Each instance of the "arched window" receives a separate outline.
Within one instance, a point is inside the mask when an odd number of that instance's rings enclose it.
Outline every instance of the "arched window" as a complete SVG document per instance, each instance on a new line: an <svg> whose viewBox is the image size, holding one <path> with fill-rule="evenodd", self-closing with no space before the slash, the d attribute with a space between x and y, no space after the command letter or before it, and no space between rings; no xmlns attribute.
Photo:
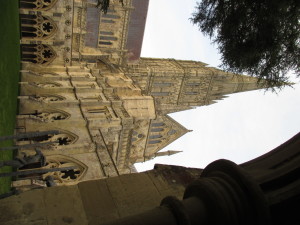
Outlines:
<svg viewBox="0 0 300 225"><path fill-rule="evenodd" d="M48 10L54 6L57 1L58 0L20 0L20 8L23 9L30 9L44 11L44 10Z"/></svg>
<svg viewBox="0 0 300 225"><path fill-rule="evenodd" d="M41 112L39 112L29 115L30 118L38 120L41 122L52 122L60 120L65 120L69 118L70 118L70 114L67 113L63 111L59 110L44 110Z"/></svg>
<svg viewBox="0 0 300 225"><path fill-rule="evenodd" d="M30 99L37 100L35 101L51 102L56 102L65 100L65 98L61 96L55 95L36 95L34 96L30 96Z"/></svg>
<svg viewBox="0 0 300 225"><path fill-rule="evenodd" d="M49 134L40 136L25 138L20 139L19 141L29 141L33 143L40 143L51 142L50 146L54 147L57 146L62 146L71 144L75 142L78 138L76 135L69 133L62 132L58 134ZM45 145L46 148L49 149L49 146L47 145ZM41 148L45 147L44 146L42 147Z"/></svg>
<svg viewBox="0 0 300 225"><path fill-rule="evenodd" d="M46 39L54 35L57 30L57 26L53 20L49 17L40 15L20 14L21 26L21 32L22 38L35 39L41 40L42 39Z"/></svg>
<svg viewBox="0 0 300 225"><path fill-rule="evenodd" d="M55 52L50 46L42 44L23 44L21 45L22 61L24 61L31 62L35 64L39 64L46 65L50 63L56 58L56 54Z"/></svg>
<svg viewBox="0 0 300 225"><path fill-rule="evenodd" d="M51 176L56 184L61 185L59 184L70 183L75 183L82 179L86 172L88 168L86 165L79 161L73 158L62 155L51 155L46 157L46 166L43 168L49 168L49 172L43 175L44 178L48 177L46 176ZM51 168L63 168L65 167L73 167L72 169L57 171L55 171L51 172Z"/></svg>

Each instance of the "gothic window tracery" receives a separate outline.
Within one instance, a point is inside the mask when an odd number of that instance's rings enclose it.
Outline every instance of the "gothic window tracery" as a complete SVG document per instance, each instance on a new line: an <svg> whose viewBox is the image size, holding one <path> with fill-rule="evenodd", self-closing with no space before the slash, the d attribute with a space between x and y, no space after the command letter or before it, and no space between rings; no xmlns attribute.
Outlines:
<svg viewBox="0 0 300 225"><path fill-rule="evenodd" d="M42 122L52 122L61 120L65 120L69 118L71 116L68 113L60 111L43 111L45 112L41 112L33 114L31 116L36 119Z"/></svg>
<svg viewBox="0 0 300 225"><path fill-rule="evenodd" d="M54 35L54 34L57 30L57 26L53 20L49 17L40 15L20 14L21 24L21 30L22 36L23 38L36 39L46 39Z"/></svg>
<svg viewBox="0 0 300 225"><path fill-rule="evenodd" d="M53 88L62 86L62 85L57 83L51 82L37 83L36 82L34 83L33 84L39 87L46 88Z"/></svg>
<svg viewBox="0 0 300 225"><path fill-rule="evenodd" d="M161 135L152 135L148 138L153 139L158 139L164 137Z"/></svg>
<svg viewBox="0 0 300 225"><path fill-rule="evenodd" d="M50 134L34 137L20 139L19 141L29 141L35 143L40 143L51 142L50 146L55 147L69 145L73 143L79 138L74 135L69 133L65 133L64 131L64 133L54 134ZM49 148L49 146L46 147Z"/></svg>
<svg viewBox="0 0 300 225"><path fill-rule="evenodd" d="M65 100L65 98L61 96L55 95L39 95L34 96L30 96L30 98L37 101L50 102L56 102Z"/></svg>
<svg viewBox="0 0 300 225"><path fill-rule="evenodd" d="M43 168L49 168L50 170L49 172L44 174L43 176L44 180L47 176L51 176L54 180L56 184L60 185L60 184L77 182L78 181L83 178L87 170L88 169L86 165L75 159L66 156L60 155L52 155L54 156L50 156L46 157L46 166ZM73 168L71 169L59 171L55 171L51 172L51 168L67 168L65 167Z"/></svg>
<svg viewBox="0 0 300 225"><path fill-rule="evenodd" d="M43 44L23 44L21 45L22 57L22 61L25 61L30 62L35 64L39 64L46 65L50 63L56 58L56 54L54 50L50 46Z"/></svg>
<svg viewBox="0 0 300 225"><path fill-rule="evenodd" d="M139 133L135 131L133 131L131 137L131 143L135 143L136 144L142 141L145 137L145 135L141 133Z"/></svg>
<svg viewBox="0 0 300 225"><path fill-rule="evenodd" d="M56 4L57 0L20 0L20 8L27 9L31 9L36 10L45 11L50 9Z"/></svg>
<svg viewBox="0 0 300 225"><path fill-rule="evenodd" d="M152 131L150 132L160 132L165 130L162 128L154 128L150 130Z"/></svg>
<svg viewBox="0 0 300 225"><path fill-rule="evenodd" d="M55 135L51 137L50 137L48 141L52 142L56 142L58 143L52 145L56 146L60 146L67 145L74 143L76 140L76 138L72 135L66 133L62 133L62 134Z"/></svg>

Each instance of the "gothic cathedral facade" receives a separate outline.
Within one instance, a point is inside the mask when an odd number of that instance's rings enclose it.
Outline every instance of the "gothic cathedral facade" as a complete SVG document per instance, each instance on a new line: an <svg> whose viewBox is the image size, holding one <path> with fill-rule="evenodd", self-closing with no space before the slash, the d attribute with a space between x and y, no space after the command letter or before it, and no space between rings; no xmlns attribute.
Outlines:
<svg viewBox="0 0 300 225"><path fill-rule="evenodd" d="M124 0L123 6L116 0L111 0L111 5L106 15L102 13L96 7L97 0L20 0L21 46L22 62L19 103L19 111L16 128L16 133L58 130L59 134L20 139L16 144L32 146L37 143L51 143L39 146L46 158L46 168L73 166L73 171L56 171L36 177L13 182L15 186L32 186L41 184L46 176L50 174L58 185L75 184L83 180L99 179L134 172L134 163L147 161L157 156L173 154L177 151L158 152L163 148L189 131L173 119L167 114L190 109L194 107L211 104L223 98L227 94L258 89L257 80L251 77L229 73L210 67L201 62L167 59L140 58L141 48L149 0ZM33 153L33 148L22 148L22 152Z"/></svg>

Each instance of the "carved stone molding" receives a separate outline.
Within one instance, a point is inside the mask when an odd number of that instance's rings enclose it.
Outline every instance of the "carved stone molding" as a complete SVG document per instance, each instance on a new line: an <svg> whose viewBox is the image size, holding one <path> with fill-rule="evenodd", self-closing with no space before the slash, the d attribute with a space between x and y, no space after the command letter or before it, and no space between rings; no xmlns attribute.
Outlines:
<svg viewBox="0 0 300 225"><path fill-rule="evenodd" d="M37 15L24 14L20 14L22 38L29 39L41 40L50 38L51 37L57 32L58 28L56 24L51 18L47 16Z"/></svg>
<svg viewBox="0 0 300 225"><path fill-rule="evenodd" d="M50 155L52 156L47 156L46 161L46 166L43 168L57 168L70 167L74 167L76 168L70 170L64 171L59 171L49 172L43 175L43 178L50 176L54 179L55 183L59 185L64 184L70 184L75 183L82 179L86 173L88 169L88 167L83 163L73 158L63 155Z"/></svg>
<svg viewBox="0 0 300 225"><path fill-rule="evenodd" d="M20 0L20 8L23 9L31 9L41 11L45 11L50 9L56 4L57 0Z"/></svg>
<svg viewBox="0 0 300 225"><path fill-rule="evenodd" d="M22 61L30 62L36 64L47 65L51 63L56 57L57 55L56 53L51 46L43 44L23 44L21 45L22 57Z"/></svg>
<svg viewBox="0 0 300 225"><path fill-rule="evenodd" d="M57 102L65 100L67 98L57 95L36 95L34 96L29 96L29 100L30 99L41 102L49 103L53 102Z"/></svg>

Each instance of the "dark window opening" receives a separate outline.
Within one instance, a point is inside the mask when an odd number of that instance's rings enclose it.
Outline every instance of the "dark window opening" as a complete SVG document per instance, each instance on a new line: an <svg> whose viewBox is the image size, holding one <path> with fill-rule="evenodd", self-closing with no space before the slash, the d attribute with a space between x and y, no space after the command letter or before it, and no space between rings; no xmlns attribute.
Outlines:
<svg viewBox="0 0 300 225"><path fill-rule="evenodd" d="M155 128L151 129L151 132L160 132L164 130L163 128Z"/></svg>
<svg viewBox="0 0 300 225"><path fill-rule="evenodd" d="M113 35L113 32L107 31L100 31L100 34L107 35Z"/></svg>
<svg viewBox="0 0 300 225"><path fill-rule="evenodd" d="M102 45L112 45L112 42L110 42L100 41L99 44Z"/></svg>
<svg viewBox="0 0 300 225"><path fill-rule="evenodd" d="M73 180L77 178L80 173L80 171L76 170L78 171L70 170L65 170L67 171L62 171L63 174L65 174L61 177L64 179L69 178Z"/></svg>
<svg viewBox="0 0 300 225"><path fill-rule="evenodd" d="M117 38L112 36L100 36L100 40L112 40L113 41L117 40Z"/></svg>

